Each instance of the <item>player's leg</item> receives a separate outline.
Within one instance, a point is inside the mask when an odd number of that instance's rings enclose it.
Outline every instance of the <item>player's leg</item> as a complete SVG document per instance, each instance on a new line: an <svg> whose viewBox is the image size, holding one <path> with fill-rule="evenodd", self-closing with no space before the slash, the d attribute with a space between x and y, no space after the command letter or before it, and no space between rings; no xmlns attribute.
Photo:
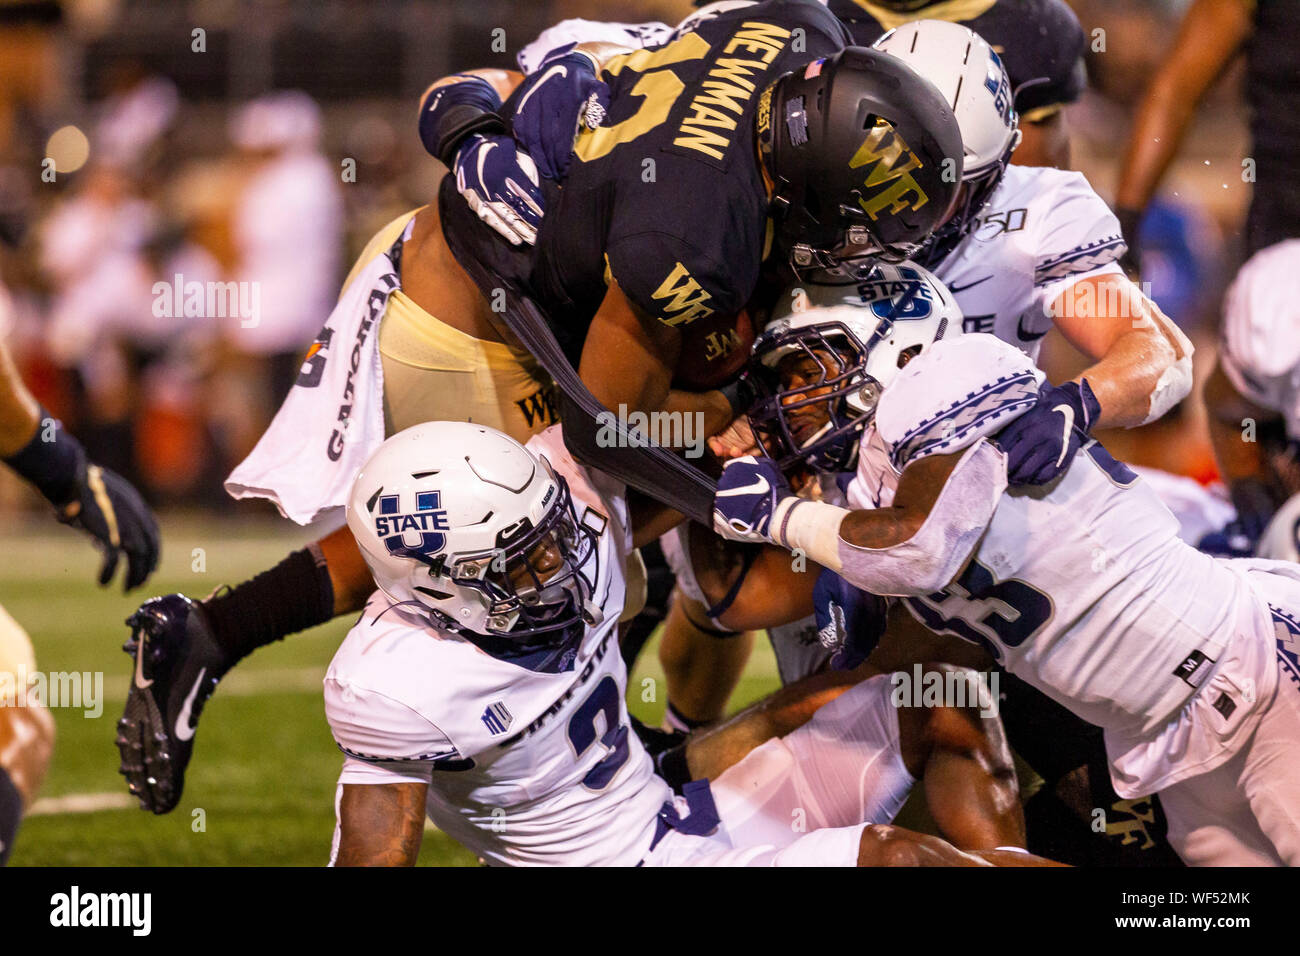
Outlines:
<svg viewBox="0 0 1300 956"><path fill-rule="evenodd" d="M710 606L720 600L726 603L737 596L727 593L746 572L743 553L711 533L687 521L659 539L663 555L675 577L674 595L659 646L659 659L665 671L667 688L666 725L684 732L720 719L752 649L753 634L731 629L709 614ZM706 586L717 593L711 601L706 595ZM701 568L708 580L707 584L701 580L696 568Z"/></svg>
<svg viewBox="0 0 1300 956"><path fill-rule="evenodd" d="M1004 729L996 714L996 699L988 690L979 672L944 664L925 664L924 671L944 676L946 685L963 696L942 706L914 705L904 697L897 703L903 761L912 775L923 780L928 810L940 830L953 844L968 850L1026 846L1025 823L1019 797L1019 787Z"/></svg>
<svg viewBox="0 0 1300 956"><path fill-rule="evenodd" d="M869 825L863 828L859 844L858 866L898 866L921 867L940 866L1054 867L1063 865L1047 859L1017 850L981 850L963 851L940 838L889 825Z"/></svg>
<svg viewBox="0 0 1300 956"><path fill-rule="evenodd" d="M660 640L659 659L664 670L667 689L666 724L673 729L687 732L719 720L724 714L726 705L736 687L753 647L754 632L735 632L704 623L706 609L679 589L675 590Z"/></svg>
<svg viewBox="0 0 1300 956"><path fill-rule="evenodd" d="M47 771L52 753L55 734L54 719L43 705L28 703L23 706L0 707L0 865L4 865L10 857L23 812L33 801ZM36 668L30 641L24 630L0 606L0 674L6 675L16 685Z"/></svg>
<svg viewBox="0 0 1300 956"><path fill-rule="evenodd" d="M1246 754L1242 751L1214 770L1194 776L1164 789L1159 794L1168 822L1168 840L1183 861L1189 866L1279 866L1284 864L1252 812L1250 803L1238 785L1246 763Z"/></svg>
<svg viewBox="0 0 1300 956"><path fill-rule="evenodd" d="M894 826L877 824L858 824L853 826L822 829L803 834L785 845L763 844L756 845L733 841L727 832L704 838L670 831L644 861L648 866L831 867L997 867L1056 866L1062 865L1041 857L1017 851L962 851L940 838Z"/></svg>
<svg viewBox="0 0 1300 956"><path fill-rule="evenodd" d="M1011 757L996 720L954 708L896 708L890 679L883 674L861 680L863 673L829 672L795 683L715 729L694 736L686 747L688 771L692 777L709 777L722 821L745 843L783 843L809 830L893 820L917 779L926 779L928 800L945 833L976 849L1023 845L1024 833Z"/></svg>
<svg viewBox="0 0 1300 956"><path fill-rule="evenodd" d="M821 707L836 699L847 690L877 673L873 668L866 666L855 671L826 671L784 687L739 712L717 726L699 730L692 734L681 749L691 777L715 779L742 760L756 748L775 738L781 738L804 726Z"/></svg>
<svg viewBox="0 0 1300 956"><path fill-rule="evenodd" d="M1300 645L1291 634L1289 639L1278 638L1279 681L1272 700L1268 703L1247 749L1241 779L1241 786L1257 825L1272 845L1278 857L1289 866L1300 866L1300 762L1295 758L1300 745L1300 660L1296 659Z"/></svg>

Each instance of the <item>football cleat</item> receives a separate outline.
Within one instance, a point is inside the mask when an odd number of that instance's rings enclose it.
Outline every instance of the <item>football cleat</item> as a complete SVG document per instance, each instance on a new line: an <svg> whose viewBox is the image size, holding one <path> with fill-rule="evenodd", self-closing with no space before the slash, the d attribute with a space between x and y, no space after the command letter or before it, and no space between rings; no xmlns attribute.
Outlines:
<svg viewBox="0 0 1300 956"><path fill-rule="evenodd" d="M126 620L133 633L123 649L135 659L134 671L122 718L118 721L116 742L121 756L120 773L126 778L129 791L140 800L141 807L160 815L171 811L180 800L199 715L229 665L222 649L216 642L207 617L200 604L178 593L149 599Z"/></svg>

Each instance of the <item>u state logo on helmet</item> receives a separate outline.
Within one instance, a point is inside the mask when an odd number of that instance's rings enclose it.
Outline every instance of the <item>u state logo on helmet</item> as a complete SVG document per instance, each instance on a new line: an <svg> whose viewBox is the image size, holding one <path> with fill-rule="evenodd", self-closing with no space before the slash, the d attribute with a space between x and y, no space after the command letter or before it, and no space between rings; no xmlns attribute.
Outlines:
<svg viewBox="0 0 1300 956"><path fill-rule="evenodd" d="M933 287L925 276L914 267L900 266L894 269L877 268L864 280L857 285L856 290L860 299L878 319L907 320L916 320L928 318L934 309Z"/></svg>
<svg viewBox="0 0 1300 956"><path fill-rule="evenodd" d="M441 504L441 491L417 492L414 512L401 512L400 495L382 495L378 501L378 512L374 517L375 532L391 555L427 560L446 547L447 513Z"/></svg>

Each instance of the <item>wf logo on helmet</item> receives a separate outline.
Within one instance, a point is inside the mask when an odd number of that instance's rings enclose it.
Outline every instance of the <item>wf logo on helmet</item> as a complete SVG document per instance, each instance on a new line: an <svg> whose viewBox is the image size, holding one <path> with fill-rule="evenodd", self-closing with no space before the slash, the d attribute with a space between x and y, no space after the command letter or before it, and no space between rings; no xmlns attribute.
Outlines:
<svg viewBox="0 0 1300 956"><path fill-rule="evenodd" d="M865 180L866 193L858 199L860 207L875 221L888 206L888 213L896 214L909 207L915 211L929 202L929 198L912 176L911 171L922 167L922 163L891 124L878 117L877 121L849 163L851 169L870 166L870 171Z"/></svg>
<svg viewBox="0 0 1300 956"><path fill-rule="evenodd" d="M446 542L445 531L449 530L445 510L441 508L440 491L427 491L416 493L416 511L412 513L400 513L400 496L386 495L379 498L379 514L374 518L376 532L392 555L427 559L443 549Z"/></svg>

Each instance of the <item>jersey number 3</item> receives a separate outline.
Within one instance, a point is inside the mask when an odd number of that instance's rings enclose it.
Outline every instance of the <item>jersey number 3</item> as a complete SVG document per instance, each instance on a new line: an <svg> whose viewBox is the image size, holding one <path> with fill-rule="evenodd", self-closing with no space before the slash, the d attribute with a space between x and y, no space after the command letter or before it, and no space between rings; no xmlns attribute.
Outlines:
<svg viewBox="0 0 1300 956"><path fill-rule="evenodd" d="M629 757L628 728L620 723L621 709L618 685L612 676L605 676L571 717L568 727L568 737L577 757L581 757L597 740L608 750L608 754L583 777L583 786L591 790L602 790L608 785ZM600 734L596 719L603 714L604 731Z"/></svg>
<svg viewBox="0 0 1300 956"><path fill-rule="evenodd" d="M613 125L582 132L575 145L574 153L580 161L589 162L606 156L618 145L629 142L653 129L665 121L686 85L669 67L673 64L703 58L710 50L709 44L697 34L689 33L664 47L654 50L641 50L613 58L604 66L604 72L617 76L624 68L642 75L630 92L632 96L642 98L641 104L634 114Z"/></svg>
<svg viewBox="0 0 1300 956"><path fill-rule="evenodd" d="M990 569L972 559L959 577L944 590L921 598L907 598L909 606L930 630L947 632L984 647L999 661L1004 660L997 644L1012 648L1020 646L1049 622L1055 609L1049 595L1018 579L996 581Z"/></svg>

